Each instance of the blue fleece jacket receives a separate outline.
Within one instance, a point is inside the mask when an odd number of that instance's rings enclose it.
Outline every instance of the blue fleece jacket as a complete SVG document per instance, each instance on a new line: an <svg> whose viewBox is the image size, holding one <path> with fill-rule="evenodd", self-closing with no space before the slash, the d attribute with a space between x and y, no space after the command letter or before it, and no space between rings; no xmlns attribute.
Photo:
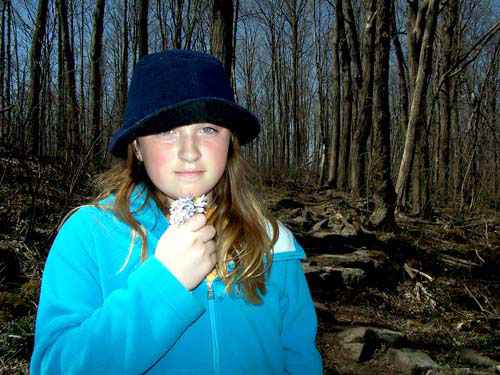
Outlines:
<svg viewBox="0 0 500 375"><path fill-rule="evenodd" d="M147 231L149 258L142 264L140 260L141 245L140 236L134 236L131 228L116 218L111 211L90 206L81 207L65 223L55 240L46 263L43 279L35 333L35 345L31 363L31 374L80 374L84 375L113 374L300 374L314 375L322 373L321 358L315 346L317 319L300 261L305 255L289 230L280 225L279 241L275 246L272 267L267 283L267 292L261 305L248 304L240 297L234 297L224 293L223 281L216 279L213 284L214 297L210 298L205 281L190 293L154 255L156 243L169 224L152 199L141 209L145 194L136 192L131 202L135 217Z"/></svg>

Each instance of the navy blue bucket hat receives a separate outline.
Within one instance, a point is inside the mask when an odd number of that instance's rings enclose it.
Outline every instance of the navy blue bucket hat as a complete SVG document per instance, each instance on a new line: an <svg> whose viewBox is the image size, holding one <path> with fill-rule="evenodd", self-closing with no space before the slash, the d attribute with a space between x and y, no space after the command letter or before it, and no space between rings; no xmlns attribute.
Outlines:
<svg viewBox="0 0 500 375"><path fill-rule="evenodd" d="M187 50L170 50L144 56L136 65L129 88L126 110L121 128L117 130L111 141L110 150L113 155L122 158L126 158L128 144L138 137L162 132L178 126L207 122L226 127L234 133L242 145L248 143L256 137L260 130L260 125L256 116L240 105L236 104L231 86L221 62L208 54Z"/></svg>

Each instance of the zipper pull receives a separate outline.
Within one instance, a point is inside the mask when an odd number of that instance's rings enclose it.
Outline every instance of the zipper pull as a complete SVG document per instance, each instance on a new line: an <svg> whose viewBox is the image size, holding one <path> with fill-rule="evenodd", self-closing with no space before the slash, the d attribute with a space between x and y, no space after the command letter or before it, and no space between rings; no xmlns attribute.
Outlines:
<svg viewBox="0 0 500 375"><path fill-rule="evenodd" d="M208 295L208 299L211 300L214 298L214 294L212 286L212 282L208 282L207 280Z"/></svg>

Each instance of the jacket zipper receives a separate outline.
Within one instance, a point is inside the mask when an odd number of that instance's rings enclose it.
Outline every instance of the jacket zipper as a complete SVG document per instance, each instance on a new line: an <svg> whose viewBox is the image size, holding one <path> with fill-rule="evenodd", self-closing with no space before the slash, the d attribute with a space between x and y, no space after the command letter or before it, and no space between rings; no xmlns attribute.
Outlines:
<svg viewBox="0 0 500 375"><path fill-rule="evenodd" d="M213 357L214 371L214 375L219 374L219 360L218 345L218 341L216 329L215 312L215 307L214 305L215 301L214 299L213 282L206 281L208 292L208 302L210 318L211 330L212 335Z"/></svg>

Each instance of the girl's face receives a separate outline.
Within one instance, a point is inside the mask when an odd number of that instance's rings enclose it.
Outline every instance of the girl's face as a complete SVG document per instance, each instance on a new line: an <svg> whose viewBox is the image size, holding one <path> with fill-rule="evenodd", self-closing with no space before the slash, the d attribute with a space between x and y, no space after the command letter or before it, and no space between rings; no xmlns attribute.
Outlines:
<svg viewBox="0 0 500 375"><path fill-rule="evenodd" d="M209 204L212 200L212 191L222 176L226 165L231 132L226 128L208 123L198 123L178 127L162 133L139 137L134 143L138 159L143 162L148 175L153 184L167 197L169 203L182 196L192 195L199 196L206 193Z"/></svg>

